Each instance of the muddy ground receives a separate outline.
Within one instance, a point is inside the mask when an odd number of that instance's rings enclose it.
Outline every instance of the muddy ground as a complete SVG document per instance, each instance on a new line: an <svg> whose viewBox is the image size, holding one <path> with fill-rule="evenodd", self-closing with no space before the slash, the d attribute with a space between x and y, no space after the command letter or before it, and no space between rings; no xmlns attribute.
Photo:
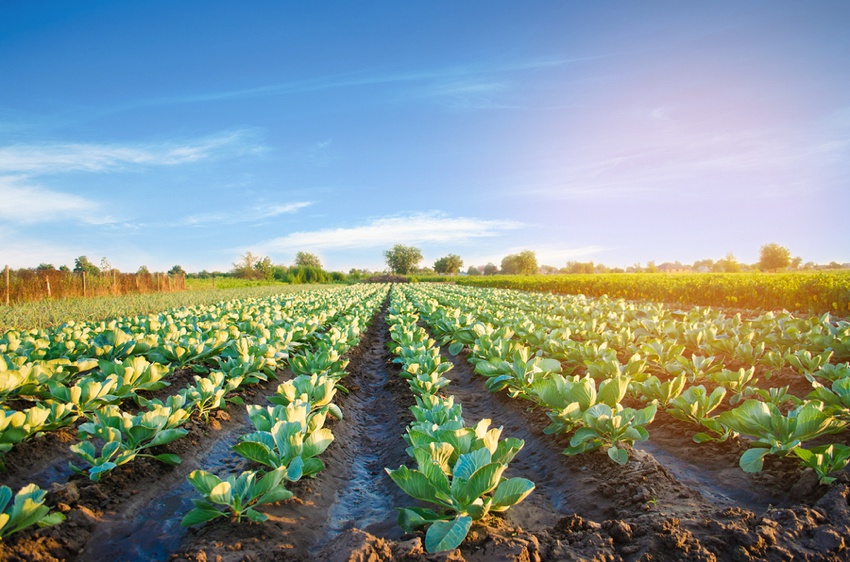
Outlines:
<svg viewBox="0 0 850 562"><path fill-rule="evenodd" d="M2 482L15 486L34 479L44 486L59 479L47 501L68 516L58 527L24 532L0 544L1 560L175 560L179 561L294 560L357 561L400 560L593 560L850 560L850 481L846 472L830 487L819 485L814 474L791 459L768 458L763 474L749 475L738 468L738 459L746 444L736 441L696 445L690 440L695 429L660 412L650 428L651 440L631 451L627 466L614 465L603 451L570 458L561 454L566 439L542 433L549 420L538 410L528 410L528 404L487 392L480 377L475 377L464 355L449 358L454 364L447 389L462 406L467 423L488 417L508 435L526 442L505 476L523 476L536 482L534 493L502 516L492 516L475 525L458 551L429 555L423 551L422 534L406 535L395 525L396 508L414 503L391 482L383 468L408 464L402 432L411 418L408 409L414 400L386 348L388 338L383 309L375 318L360 345L350 351L349 376L342 381L351 394L337 396L345 418L330 425L336 438L322 457L328 469L291 486L296 498L263 509L270 519L262 524L236 524L221 519L186 531L178 526L193 494L184 476L199 467L222 474L250 467L228 449L249 425L242 406L232 405L210 424L194 423L187 438L175 442L170 450L185 458L178 468L141 460L116 470L97 484L63 473L68 442L75 442L74 432L58 433L16 453ZM278 384L274 382L248 389L243 397L247 403L262 403Z"/></svg>

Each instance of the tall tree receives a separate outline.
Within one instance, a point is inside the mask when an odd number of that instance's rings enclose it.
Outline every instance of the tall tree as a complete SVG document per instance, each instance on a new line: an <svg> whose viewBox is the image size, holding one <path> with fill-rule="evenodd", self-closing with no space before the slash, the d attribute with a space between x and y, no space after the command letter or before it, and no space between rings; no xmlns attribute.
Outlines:
<svg viewBox="0 0 850 562"><path fill-rule="evenodd" d="M251 251L248 251L240 257L239 261L233 263L233 273L236 277L247 278L253 278L255 275L254 265L259 261L259 256L254 255Z"/></svg>
<svg viewBox="0 0 850 562"><path fill-rule="evenodd" d="M442 274L454 275L458 274L463 265L463 260L458 255L450 254L435 261L434 266L435 273Z"/></svg>
<svg viewBox="0 0 850 562"><path fill-rule="evenodd" d="M88 275L97 275L100 273L100 269L94 264L90 262L86 256L80 256L75 259L75 263L74 272L84 272Z"/></svg>
<svg viewBox="0 0 850 562"><path fill-rule="evenodd" d="M760 252L760 258L758 264L759 268L763 271L773 271L786 268L791 264L791 253L789 249L773 242L762 246Z"/></svg>
<svg viewBox="0 0 850 562"><path fill-rule="evenodd" d="M300 251L296 253L295 264L296 267L310 267L323 268L319 257L314 254L306 252Z"/></svg>
<svg viewBox="0 0 850 562"><path fill-rule="evenodd" d="M270 257L267 256L258 260L254 265L254 270L260 274L264 279L269 280L274 279L274 274L273 265Z"/></svg>
<svg viewBox="0 0 850 562"><path fill-rule="evenodd" d="M393 248L384 252L385 260L391 271L398 274L405 275L409 273L416 268L418 264L423 258L420 250L414 247L396 244Z"/></svg>
<svg viewBox="0 0 850 562"><path fill-rule="evenodd" d="M502 265L501 269L503 274L516 274L525 275L536 274L538 271L538 265L535 253L529 250L525 250L517 254L511 254L502 259Z"/></svg>
<svg viewBox="0 0 850 562"><path fill-rule="evenodd" d="M733 253L729 252L726 257L714 263L712 267L712 271L730 273L736 273L741 271L742 267Z"/></svg>
<svg viewBox="0 0 850 562"><path fill-rule="evenodd" d="M487 275L494 275L498 273L499 269L496 265L491 262L488 262L483 268L482 274Z"/></svg>
<svg viewBox="0 0 850 562"><path fill-rule="evenodd" d="M185 277L186 273L185 270L179 265L174 265L167 273L170 275L184 275Z"/></svg>

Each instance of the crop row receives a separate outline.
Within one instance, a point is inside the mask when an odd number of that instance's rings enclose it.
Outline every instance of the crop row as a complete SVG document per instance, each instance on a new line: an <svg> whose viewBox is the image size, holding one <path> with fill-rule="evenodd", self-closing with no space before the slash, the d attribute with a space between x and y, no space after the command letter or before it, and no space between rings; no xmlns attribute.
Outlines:
<svg viewBox="0 0 850 562"><path fill-rule="evenodd" d="M341 421L343 412L333 401L349 360L342 357L353 346L359 343L361 334L383 297L382 292L374 292L343 316L314 342L313 349L292 357L290 368L296 376L278 386L276 393L269 397L270 406L247 405L248 416L255 431L241 435L232 450L261 468L222 478L205 470L194 470L187 478L202 498L194 500L195 507L184 516L182 526L196 525L220 517L229 517L234 520L266 521L267 516L253 508L288 499L294 495L285 487L285 482L295 482L304 477L313 477L326 467L319 457L334 440L333 432L324 426L328 414Z"/></svg>
<svg viewBox="0 0 850 562"><path fill-rule="evenodd" d="M418 500L437 506L443 513L421 507L407 507L399 510L398 524L408 533L427 525L425 544L428 553L455 549L467 536L473 521L479 520L491 512L502 512L523 500L534 488L534 483L524 478L503 478L509 463L525 444L517 438L499 439L502 428L488 428L492 420L484 419L468 426L463 419L461 405L441 392L450 382L443 376L453 365L442 359L439 347L417 323L420 317L401 292L393 289L387 318L392 341L391 350L396 357L393 361L402 365L401 376L407 380L415 397L415 405L410 408L415 418L406 429L407 454L415 461L415 468L404 466L386 472L405 493Z"/></svg>
<svg viewBox="0 0 850 562"><path fill-rule="evenodd" d="M631 300L665 302L674 304L770 310L808 311L815 314L831 313L846 317L850 314L850 273L821 272L817 273L747 273L666 275L660 274L603 274L581 275L483 276L462 277L455 280L461 285L568 294L581 294L592 297L606 296Z"/></svg>
<svg viewBox="0 0 850 562"><path fill-rule="evenodd" d="M570 434L570 446L563 453L570 455L607 446L610 458L623 465L629 458L625 446L649 438L646 428L660 409L699 428L694 441L724 440L739 435L751 438L750 448L741 458L740 465L746 472L760 472L766 454L785 456L793 452L806 465L814 468L824 483L831 481L830 473L847 465L850 449L838 443L805 448L802 443L844 430L850 420L850 382L848 364L834 361L834 356L846 357L847 338L833 335L848 328L845 323L782 317L772 326L767 315L750 322L719 317L707 309L674 314L657 305L640 305L618 301L463 288L421 286L405 289L430 326L454 354L467 347L476 373L485 376L490 391L506 390L511 397L530 400L543 407L552 422L546 432ZM762 388L756 384L756 371L769 379L780 359L800 370L794 376L811 385L807 396L796 396L786 387ZM808 349L777 351L801 336L801 327L810 327L805 336L816 353ZM751 366L734 370L726 367L740 364L741 346L750 351ZM623 403L628 400L645 406L632 408ZM715 350L716 356L697 355ZM712 415L723 404L724 412Z"/></svg>
<svg viewBox="0 0 850 562"><path fill-rule="evenodd" d="M106 323L67 325L51 331L8 332L3 336L0 378L6 390L3 400L14 399L14 405L34 403L28 407L0 410L0 450L7 451L16 443L36 438L47 432L85 420L78 426L80 442L70 447L88 466L74 469L96 481L114 468L145 455L167 464L180 464L180 457L167 453L149 455L146 450L170 443L188 433L181 426L193 415L206 420L210 412L224 406L228 395L243 385L266 380L288 359L293 370L313 372L327 361L332 350L359 340L359 302L381 299L377 288L361 288L341 291L223 303L219 305L186 308L146 317L125 318ZM166 375L175 367L189 367L197 373L210 373L205 377L195 376L195 382L163 401L143 397L168 385ZM327 347L324 352L298 351L299 346ZM45 513L29 523L57 522ZM120 409L129 401L133 401L136 414ZM43 507L31 501L29 514ZM337 322L324 332L326 323Z"/></svg>
<svg viewBox="0 0 850 562"><path fill-rule="evenodd" d="M176 292L165 292L77 298L48 299L21 303L0 307L0 332L10 329L25 330L59 325L72 321L98 321L105 318L118 318L128 316L155 314L167 309L199 305L206 305L234 299L263 298L284 293L292 293L304 291L306 286L245 286L237 288L228 288L222 285L217 289L198 289ZM311 286L309 290L316 290L319 286Z"/></svg>

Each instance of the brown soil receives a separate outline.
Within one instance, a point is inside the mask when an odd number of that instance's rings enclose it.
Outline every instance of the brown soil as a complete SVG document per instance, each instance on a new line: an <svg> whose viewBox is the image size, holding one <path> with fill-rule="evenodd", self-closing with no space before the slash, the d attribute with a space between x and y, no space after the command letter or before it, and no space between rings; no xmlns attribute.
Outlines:
<svg viewBox="0 0 850 562"><path fill-rule="evenodd" d="M243 407L233 406L212 424L195 423L189 437L174 443L184 462L175 469L142 460L117 470L98 485L78 478L54 488L47 502L68 514L68 520L55 528L23 532L0 544L0 560L309 560L344 561L413 560L522 561L545 560L629 561L686 560L850 560L850 479L846 470L830 487L818 485L815 477L791 459L767 459L764 473L748 476L737 467L738 459L746 444L739 441L696 445L690 438L697 429L660 413L650 428L650 441L631 450L628 465L620 467L600 451L575 457L564 456L565 438L541 433L549 420L538 410L527 410L528 404L487 392L462 355L454 358L447 391L457 397L468 423L487 417L507 435L525 439L525 447L511 464L508 475L529 477L537 486L531 496L502 516L492 516L475 525L459 550L435 555L423 552L423 534L404 535L395 524L395 507L413 504L386 476L384 468L408 463L401 434L410 417L407 410L413 399L388 357L386 326L381 312L351 356L350 375L343 381L351 395L337 395L345 418L332 426L336 439L322 457L328 468L313 479L293 484L294 499L264 509L270 520L261 524L237 524L221 520L184 532L168 527L186 512L181 491L188 471L199 466L224 474L244 466L226 450L246 424ZM122 545L119 529L139 535L135 542L159 543L162 548L142 554ZM9 481L22 482L28 468L21 458L12 463ZM246 400L260 403L277 383L258 386ZM170 501L175 504L169 517L160 506Z"/></svg>

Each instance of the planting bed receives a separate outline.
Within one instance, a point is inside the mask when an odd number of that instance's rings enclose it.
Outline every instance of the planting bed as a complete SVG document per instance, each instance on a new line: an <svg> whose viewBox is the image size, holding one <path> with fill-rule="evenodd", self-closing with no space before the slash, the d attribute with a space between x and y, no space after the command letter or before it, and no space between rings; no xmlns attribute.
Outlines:
<svg viewBox="0 0 850 562"><path fill-rule="evenodd" d="M445 376L468 424L487 417L508 436L524 440L524 445L504 475L530 479L536 486L530 496L507 511L477 521L458 550L432 554L424 551L424 533L405 534L396 523L397 508L416 504L390 478L385 469L411 464L402 435L415 399L388 349L387 302L363 334L359 345L348 350L347 376L340 381L349 393L338 392L334 401L343 411L343 419L326 422L335 438L321 457L326 467L314 477L287 484L294 498L259 508L269 519L259 524L219 519L187 529L179 525L197 494L185 477L198 468L222 475L257 467L230 450L239 437L252 429L244 406L232 404L212 415L210 423L193 420L184 425L189 435L156 451L180 454L182 464L170 467L149 459L138 459L105 475L99 483L69 473L67 462L74 459L67 446L78 440L71 427L16 446L6 457L7 471L1 481L15 490L32 481L49 491L46 505L65 514L67 520L54 527L24 530L0 543L1 560L325 560L329 561L390 560L595 560L850 560L850 479L845 468L828 487L793 457L767 456L761 473L744 473L737 462L750 443L741 436L721 442L693 443L696 426L677 420L661 409L647 427L651 439L625 447L630 455L626 465L615 464L603 449L569 457L561 453L569 444L569 434L549 435L543 431L550 421L540 406L486 389L484 377L475 374L468 348L453 356L444 344L440 356L454 366ZM280 369L278 379L238 390L246 404L264 404L280 382L293 377L289 369ZM787 369L774 374L769 386L791 385L793 394L805 394L806 382ZM814 443L848 443L847 431ZM629 406L642 406L633 396Z"/></svg>

